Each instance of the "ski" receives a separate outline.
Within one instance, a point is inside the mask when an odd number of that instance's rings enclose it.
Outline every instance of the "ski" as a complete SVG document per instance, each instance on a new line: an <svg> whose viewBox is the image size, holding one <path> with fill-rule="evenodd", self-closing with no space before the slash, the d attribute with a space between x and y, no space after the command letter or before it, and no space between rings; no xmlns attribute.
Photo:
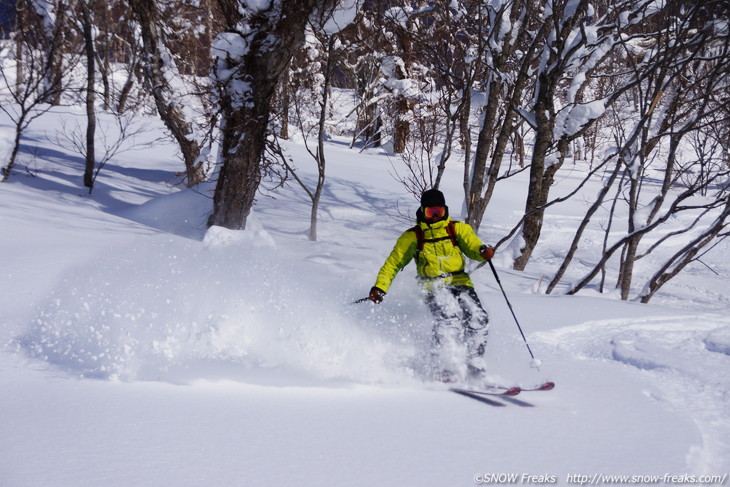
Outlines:
<svg viewBox="0 0 730 487"><path fill-rule="evenodd" d="M547 391L554 389L555 383L551 381L546 381L544 383L532 386L524 387L520 386L514 387L488 384L487 387L502 390L510 390L516 388L522 392Z"/></svg>
<svg viewBox="0 0 730 487"><path fill-rule="evenodd" d="M555 386L555 382L548 381L541 384L526 387L516 386L505 386L493 384L488 384L481 388L469 388L451 387L449 391L465 394L473 394L483 396L515 396L523 392L546 391L552 390Z"/></svg>
<svg viewBox="0 0 730 487"><path fill-rule="evenodd" d="M547 391L551 390L555 387L555 383L551 381L548 381L538 385L525 388L521 388L522 391Z"/></svg>
<svg viewBox="0 0 730 487"><path fill-rule="evenodd" d="M453 392L464 394L471 394L483 396L516 396L523 390L519 387L512 387L508 388L499 387L480 389L463 388L455 387L451 387L449 390Z"/></svg>

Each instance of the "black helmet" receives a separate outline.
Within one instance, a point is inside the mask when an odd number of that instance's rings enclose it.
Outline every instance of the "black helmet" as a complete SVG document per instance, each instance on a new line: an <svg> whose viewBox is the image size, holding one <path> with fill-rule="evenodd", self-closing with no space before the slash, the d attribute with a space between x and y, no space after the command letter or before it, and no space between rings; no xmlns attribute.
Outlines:
<svg viewBox="0 0 730 487"><path fill-rule="evenodd" d="M442 192L437 189L431 189L424 191L421 197L421 208L436 206L446 206L445 198Z"/></svg>

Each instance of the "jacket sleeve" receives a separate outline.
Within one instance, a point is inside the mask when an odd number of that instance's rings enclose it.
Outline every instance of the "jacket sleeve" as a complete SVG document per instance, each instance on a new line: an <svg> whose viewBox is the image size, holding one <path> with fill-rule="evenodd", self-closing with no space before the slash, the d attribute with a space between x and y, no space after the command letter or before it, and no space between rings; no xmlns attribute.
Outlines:
<svg viewBox="0 0 730 487"><path fill-rule="evenodd" d="M401 270L412 260L415 255L417 247L417 239L414 231L408 230L399 237L393 249L381 268L376 279L375 286L385 292L387 292L391 284L397 273Z"/></svg>
<svg viewBox="0 0 730 487"><path fill-rule="evenodd" d="M467 256L472 259L480 262L484 261L479 252L480 248L483 244L470 225L464 222L458 222L456 225L457 242L462 252Z"/></svg>

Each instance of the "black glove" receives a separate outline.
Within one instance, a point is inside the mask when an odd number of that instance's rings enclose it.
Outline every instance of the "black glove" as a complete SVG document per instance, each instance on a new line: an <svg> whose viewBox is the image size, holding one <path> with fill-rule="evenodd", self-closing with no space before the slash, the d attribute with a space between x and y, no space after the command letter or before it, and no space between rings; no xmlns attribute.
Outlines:
<svg viewBox="0 0 730 487"><path fill-rule="evenodd" d="M368 298L373 302L376 303L381 303L386 293L377 287L373 286L370 291Z"/></svg>

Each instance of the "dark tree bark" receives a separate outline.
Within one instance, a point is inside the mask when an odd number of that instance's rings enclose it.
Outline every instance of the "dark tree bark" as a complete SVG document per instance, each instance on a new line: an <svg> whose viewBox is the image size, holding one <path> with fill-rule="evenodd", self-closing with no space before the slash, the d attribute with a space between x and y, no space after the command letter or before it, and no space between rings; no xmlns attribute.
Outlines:
<svg viewBox="0 0 730 487"><path fill-rule="evenodd" d="M91 16L88 5L83 0L80 5L87 67L86 108L87 119L86 142L86 156L84 178L84 186L88 188L90 193L93 189L94 182L95 162L95 134L96 126L95 103L95 56L94 41L92 31L93 28Z"/></svg>
<svg viewBox="0 0 730 487"><path fill-rule="evenodd" d="M502 161L510 139L517 129L516 118L518 113L513 109L520 105L523 94L534 75L534 56L544 42L548 31L546 22L533 32L533 23L538 12L538 3L521 0L513 4L504 4L501 9L493 14L493 32L499 32L504 24L519 25L519 29L512 32L503 42L500 48L484 47L489 53L491 71L485 82L488 95L473 161L473 176L465 175L466 179L472 178L467 188L467 221L476 230L480 227L484 214L493 194L498 179ZM521 57L519 61L514 58L518 50Z"/></svg>
<svg viewBox="0 0 730 487"><path fill-rule="evenodd" d="M673 255L649 281L645 289L638 298L643 303L648 303L653 296L661 287L678 274L690 263L700 258L698 255L705 247L716 239L727 227L727 221L730 216L730 196L725 199L725 205L721 214L715 221L714 224L709 227L700 235L686 245Z"/></svg>
<svg viewBox="0 0 730 487"><path fill-rule="evenodd" d="M232 229L244 229L261 179L261 166L266 144L272 101L279 78L287 67L293 54L303 43L306 24L314 10L325 8L331 2L327 0L273 1L270 8L252 13L248 18L243 18L241 5L236 0L218 0L225 19L227 30L225 38L218 38L219 45L227 41L243 43L247 48L241 57L239 51L233 48L226 52L218 51L217 60L217 81L221 83L219 105L221 112L222 135L220 169L214 197L214 207L208 223ZM248 88L241 91L241 85Z"/></svg>
<svg viewBox="0 0 730 487"><path fill-rule="evenodd" d="M553 144L554 114L554 93L555 79L546 74L540 76L540 86L534 110L537 128L535 141L531 163L527 197L525 207L525 217L523 223L522 236L524 240L524 245L521 249L521 254L514 260L514 270L524 270L539 239L542 228L544 213L544 209L555 174L561 165L564 153L551 154L559 159L547 165L548 155Z"/></svg>
<svg viewBox="0 0 730 487"><path fill-rule="evenodd" d="M47 70L48 78L47 83L53 86L63 86L63 80L64 71L63 60L63 49L61 46L65 46L65 30L68 19L67 10L69 6L68 2L64 1L60 1L56 4L55 13L55 27L52 38L49 40L52 46L48 53L48 57L49 69ZM49 90L45 99L46 102L54 106L61 105L61 100L62 90Z"/></svg>
<svg viewBox="0 0 730 487"><path fill-rule="evenodd" d="M49 110L53 100L59 100L64 88L63 79L73 67L70 63L52 63L60 56L56 53L63 49L62 41L64 37L60 31L66 24L64 13L58 15L64 19L48 24L47 18L35 12L24 1L18 3L16 8L16 29L23 32L15 38L15 51L18 56L16 69L16 73L20 78L11 83L4 66L0 65L0 80L5 86L8 95L12 102L7 105L0 103L0 108L15 125L14 141L9 160L0 170L1 182L7 182L15 166L23 133L31 122ZM58 68L64 70L59 73Z"/></svg>
<svg viewBox="0 0 730 487"><path fill-rule="evenodd" d="M199 159L201 148L199 143L193 139L193 128L181 110L176 99L180 94L173 91L170 87L164 75L165 62L162 58L162 54L165 49L164 43L160 36L158 13L155 0L130 0L130 5L139 23L143 40L145 59L142 64L160 117L179 145L185 163L187 182L187 186L193 186L201 182L204 178L204 171Z"/></svg>

